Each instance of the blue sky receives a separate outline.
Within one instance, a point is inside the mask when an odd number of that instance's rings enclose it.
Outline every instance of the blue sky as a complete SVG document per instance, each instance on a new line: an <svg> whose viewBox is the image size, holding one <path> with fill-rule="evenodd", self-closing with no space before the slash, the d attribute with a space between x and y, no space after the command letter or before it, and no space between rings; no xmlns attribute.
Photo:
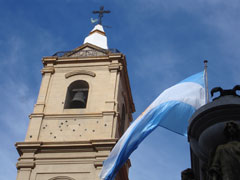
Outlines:
<svg viewBox="0 0 240 180"><path fill-rule="evenodd" d="M127 56L128 70L136 111L134 115L134 119L165 89L191 75L203 70L203 59L209 59L209 89L218 86L225 88L230 88L239 83L240 67L240 20L240 1L236 0L225 1L221 0L172 0L168 1L162 0L100 0L90 0L86 1L80 0L0 0L0 91L1 97L0 106L1 110L0 117L0 157L1 161L0 172L0 179L16 179L16 170L15 166L18 156L14 146L15 141L23 141L26 133L29 120L28 115L33 111L33 106L36 101L41 80L41 75L40 71L42 67L41 58L53 54L57 51L74 49L82 44L84 39L93 27L90 21L91 17L97 17L91 13L102 5L113 12L104 16L103 23L113 28L105 28L109 47L118 49ZM130 170L130 180L158 179L171 180L180 179L180 172L190 166L189 151L188 143L186 138L173 133L159 127L147 138L131 156L132 166Z"/></svg>

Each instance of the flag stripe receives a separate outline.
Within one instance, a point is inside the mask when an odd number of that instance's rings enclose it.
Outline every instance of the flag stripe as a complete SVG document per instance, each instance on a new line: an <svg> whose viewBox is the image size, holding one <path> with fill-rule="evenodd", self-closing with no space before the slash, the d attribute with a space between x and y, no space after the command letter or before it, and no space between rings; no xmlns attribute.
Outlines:
<svg viewBox="0 0 240 180"><path fill-rule="evenodd" d="M170 88L169 88L162 92L157 98L150 106L149 109L153 108L158 105L162 103L164 103L168 101L180 101L184 103L188 104L196 108L197 109L203 104L205 103L205 95L204 87L197 83L193 82L184 82L175 85Z"/></svg>
<svg viewBox="0 0 240 180"><path fill-rule="evenodd" d="M205 88L204 76L205 72L206 71L201 71L203 72L200 72L189 77L181 81L180 83L187 82L194 82L199 84L203 87Z"/></svg>

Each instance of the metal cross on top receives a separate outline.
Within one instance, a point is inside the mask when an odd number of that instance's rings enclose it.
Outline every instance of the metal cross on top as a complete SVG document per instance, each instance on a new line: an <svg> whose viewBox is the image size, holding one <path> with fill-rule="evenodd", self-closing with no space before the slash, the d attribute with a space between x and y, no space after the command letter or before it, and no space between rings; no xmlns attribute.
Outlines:
<svg viewBox="0 0 240 180"><path fill-rule="evenodd" d="M99 14L99 24L102 25L102 18L104 13L108 13L112 12L108 10L104 10L104 6L101 6L99 11L93 11L94 14Z"/></svg>

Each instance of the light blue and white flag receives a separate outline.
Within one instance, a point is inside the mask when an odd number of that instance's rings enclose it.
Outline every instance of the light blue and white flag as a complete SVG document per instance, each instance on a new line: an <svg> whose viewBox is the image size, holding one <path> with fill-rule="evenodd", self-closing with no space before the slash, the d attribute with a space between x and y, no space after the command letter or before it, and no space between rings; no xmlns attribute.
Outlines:
<svg viewBox="0 0 240 180"><path fill-rule="evenodd" d="M121 167L126 161L130 155L138 146L144 139L147 136L158 126L164 127L179 134L187 136L188 121L194 112L200 107L205 104L204 74L204 72L200 72L163 91L151 105L133 122L120 139L114 147L110 154L108 158L104 161L102 170L100 174L100 178L106 180L112 180L115 176L118 171Z"/></svg>

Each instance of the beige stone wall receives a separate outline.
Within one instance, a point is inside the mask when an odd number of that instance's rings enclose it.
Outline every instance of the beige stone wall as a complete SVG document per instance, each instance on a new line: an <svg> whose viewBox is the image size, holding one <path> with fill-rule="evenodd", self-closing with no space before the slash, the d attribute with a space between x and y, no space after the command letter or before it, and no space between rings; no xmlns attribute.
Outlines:
<svg viewBox="0 0 240 180"><path fill-rule="evenodd" d="M40 93L45 93L47 94L45 99L43 112L44 116L42 122L40 117L32 117L30 125L29 131L26 137L26 141L47 141L84 140L104 138L111 138L112 134L114 103L114 97L117 72L110 73L108 67L109 63L96 63L95 66L83 63L83 65L73 64L70 67L68 64L56 66L54 67L55 71L48 80L42 82L42 86L44 90L40 90L39 99L46 96ZM89 89L87 105L86 109L64 109L64 105L68 86L76 80L83 80L89 83ZM87 75L77 75L66 78L65 75L70 72L76 71L77 70L84 70L93 72L96 76L94 77ZM112 111L112 114L106 113ZM50 77L45 75L44 75L44 77ZM41 122L35 123L40 120Z"/></svg>
<svg viewBox="0 0 240 180"><path fill-rule="evenodd" d="M112 122L112 118L104 118L100 116L95 118L89 117L91 118L78 116L74 117L76 118L68 117L61 117L55 118L57 117L52 117L44 118L43 122L42 122L40 134L39 139L41 141L74 141L81 140L100 139L104 139L111 138L111 130Z"/></svg>

